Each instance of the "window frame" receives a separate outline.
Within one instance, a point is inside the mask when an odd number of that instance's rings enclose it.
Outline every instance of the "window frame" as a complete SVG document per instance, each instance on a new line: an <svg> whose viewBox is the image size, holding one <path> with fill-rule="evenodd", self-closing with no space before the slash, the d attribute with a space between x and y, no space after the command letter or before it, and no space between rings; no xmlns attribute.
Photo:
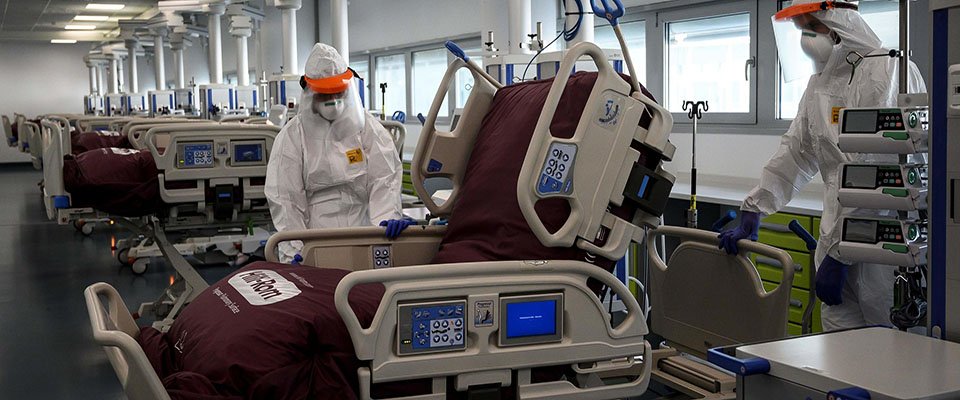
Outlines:
<svg viewBox="0 0 960 400"><path fill-rule="evenodd" d="M413 100L413 53L428 50L433 50L444 47L445 41L432 41L401 47L357 52L351 53L350 61L366 59L368 64L369 76L365 82L370 82L367 86L367 110L374 111L379 111L379 103L375 104L379 89L379 82L376 72L377 57L404 54L405 76L405 104L402 110L406 113L408 123L418 123L416 118L417 112L423 112L425 117L428 110L415 110ZM456 107L456 98L455 85L450 85L447 89L447 116L437 118L437 124L450 124ZM481 37L472 35L449 39L462 48L482 48ZM455 58L452 54L446 52L448 64L453 62ZM390 118L389 114L385 118Z"/></svg>
<svg viewBox="0 0 960 400"><path fill-rule="evenodd" d="M749 0L736 0L690 7L674 8L656 13L656 24L647 24L647 44L648 56L647 81L659 83L655 94L662 103L666 98L668 59L668 25L672 23L747 13L750 21L750 56L754 61L753 67L749 69L750 94L749 111L745 113L732 113L706 112L699 122L709 124L756 125L758 121L758 103L759 86L757 65L761 63L758 59L758 2ZM686 112L672 112L675 123L689 123ZM747 70L747 60L744 60L744 69Z"/></svg>

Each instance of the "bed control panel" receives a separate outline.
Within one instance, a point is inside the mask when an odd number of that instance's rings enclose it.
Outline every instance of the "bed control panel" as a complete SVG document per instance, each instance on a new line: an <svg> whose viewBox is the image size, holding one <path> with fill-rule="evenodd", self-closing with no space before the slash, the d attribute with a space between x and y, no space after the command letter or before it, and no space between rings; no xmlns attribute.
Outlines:
<svg viewBox="0 0 960 400"><path fill-rule="evenodd" d="M191 142L189 143L181 143L177 145L177 168L208 168L214 166L213 147L213 142Z"/></svg>
<svg viewBox="0 0 960 400"><path fill-rule="evenodd" d="M386 268L392 267L391 256L391 247L388 245L384 246L373 246L372 253L373 251L373 265L375 269Z"/></svg>
<svg viewBox="0 0 960 400"><path fill-rule="evenodd" d="M573 180L572 179L573 166L577 150L576 144L560 143L552 143L550 149L550 153L541 169L541 174L537 186L537 190L542 195L561 194L570 194L572 191Z"/></svg>
<svg viewBox="0 0 960 400"><path fill-rule="evenodd" d="M467 332L466 323L466 300L454 300L398 305L398 355L408 355L438 352L461 351L465 349Z"/></svg>

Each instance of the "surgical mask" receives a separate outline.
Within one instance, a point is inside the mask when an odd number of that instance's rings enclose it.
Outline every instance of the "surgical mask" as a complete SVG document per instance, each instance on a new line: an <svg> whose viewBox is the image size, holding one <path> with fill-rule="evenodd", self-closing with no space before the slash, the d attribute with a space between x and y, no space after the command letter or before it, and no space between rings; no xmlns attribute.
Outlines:
<svg viewBox="0 0 960 400"><path fill-rule="evenodd" d="M341 116L345 108L345 105L343 99L332 99L322 103L317 103L318 113L325 119L332 122Z"/></svg>
<svg viewBox="0 0 960 400"><path fill-rule="evenodd" d="M801 47L804 53L814 61L816 73L820 73L824 68L832 52L835 42L828 34L823 34L808 30L803 30L801 37Z"/></svg>

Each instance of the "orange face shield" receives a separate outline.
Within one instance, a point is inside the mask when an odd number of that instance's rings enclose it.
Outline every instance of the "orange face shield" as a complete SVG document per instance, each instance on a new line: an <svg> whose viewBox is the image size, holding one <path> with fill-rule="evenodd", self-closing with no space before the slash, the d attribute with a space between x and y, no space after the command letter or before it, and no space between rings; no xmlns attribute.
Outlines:
<svg viewBox="0 0 960 400"><path fill-rule="evenodd" d="M855 4L842 1L825 1L818 3L811 3L792 6L784 9L778 12L773 16L776 21L781 21L794 18L798 16L820 11L835 9L845 9L858 10L858 6Z"/></svg>
<svg viewBox="0 0 960 400"><path fill-rule="evenodd" d="M301 85L304 89L308 88L316 93L327 94L331 94L342 93L348 89L351 81L354 77L354 74L352 70L348 68L343 74L325 78L312 79L305 76L305 75L301 77Z"/></svg>

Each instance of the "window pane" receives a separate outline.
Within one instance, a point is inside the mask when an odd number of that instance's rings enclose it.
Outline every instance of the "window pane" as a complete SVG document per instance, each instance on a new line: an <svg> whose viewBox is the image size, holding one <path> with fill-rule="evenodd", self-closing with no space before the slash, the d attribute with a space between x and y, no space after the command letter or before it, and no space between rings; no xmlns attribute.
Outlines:
<svg viewBox="0 0 960 400"><path fill-rule="evenodd" d="M422 113L426 116L430 109L447 67L447 53L444 48L413 52L412 86L413 90L413 114ZM438 117L445 117L449 115L446 97L438 113Z"/></svg>
<svg viewBox="0 0 960 400"><path fill-rule="evenodd" d="M882 47L889 49L899 47L899 4L894 1L859 2L859 10L863 18L882 41ZM779 106L779 119L794 119L798 111L799 102L808 82L808 79L800 79L790 82L784 82L782 73L780 79ZM789 7L793 2L785 0L780 7L784 8ZM815 72L810 69L805 75L811 75Z"/></svg>
<svg viewBox="0 0 960 400"><path fill-rule="evenodd" d="M668 109L673 112L681 112L683 100L705 100L709 102L711 112L745 113L750 112L750 82L744 78L745 63L750 57L750 17L748 13L680 22L675 22L667 24L667 71L666 80Z"/></svg>
<svg viewBox="0 0 960 400"><path fill-rule="evenodd" d="M456 100L456 108L462 108L464 107L470 92L474 84L474 78L469 69L467 68L462 68L457 72L456 79L456 86L455 90ZM479 53L482 49L476 48L464 50L468 54L472 54Z"/></svg>
<svg viewBox="0 0 960 400"><path fill-rule="evenodd" d="M646 80L646 72L645 21L622 22L620 26L630 53L632 61L638 75L637 79L642 85ZM620 49L620 44L611 26L606 25L596 27L595 32L595 38L594 42L602 49ZM626 74L630 73L624 64L623 73Z"/></svg>
<svg viewBox="0 0 960 400"><path fill-rule="evenodd" d="M385 107L387 116L398 110L406 112L406 91L405 68L405 58L403 54L384 56L376 57L376 80L378 84L386 83ZM381 90L378 86L374 91L376 100L376 103L371 105L371 109L379 110L383 105L381 97Z"/></svg>
<svg viewBox="0 0 960 400"><path fill-rule="evenodd" d="M365 57L359 60L351 60L350 67L364 80L363 97L367 108L370 109L369 89L371 82L371 78L369 75L369 63L368 58Z"/></svg>

